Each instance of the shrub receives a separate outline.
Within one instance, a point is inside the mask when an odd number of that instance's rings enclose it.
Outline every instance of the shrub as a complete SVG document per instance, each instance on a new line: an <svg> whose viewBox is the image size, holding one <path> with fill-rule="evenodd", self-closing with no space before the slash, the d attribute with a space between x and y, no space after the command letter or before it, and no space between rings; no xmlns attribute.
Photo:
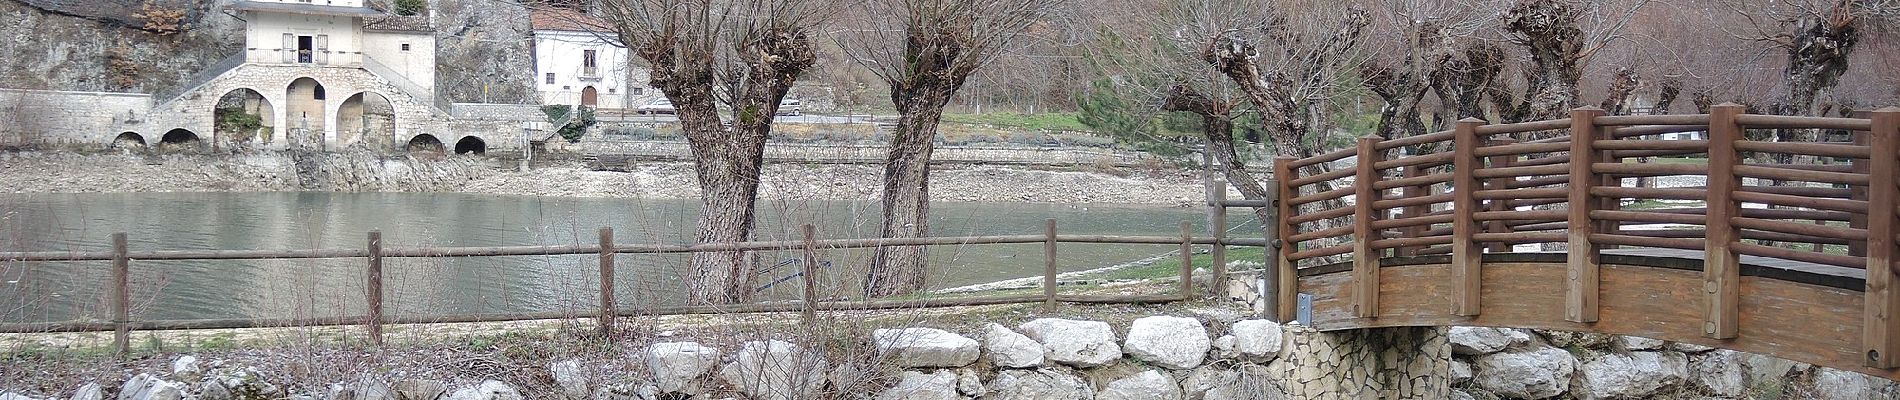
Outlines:
<svg viewBox="0 0 1900 400"><path fill-rule="evenodd" d="M133 16L144 23L142 29L159 35L171 35L183 32L187 29L186 19L188 15L187 11L170 1L158 0L146 0Z"/></svg>
<svg viewBox="0 0 1900 400"><path fill-rule="evenodd" d="M396 0L394 10L397 15L404 16L412 16L420 14L426 9L427 5L426 0Z"/></svg>

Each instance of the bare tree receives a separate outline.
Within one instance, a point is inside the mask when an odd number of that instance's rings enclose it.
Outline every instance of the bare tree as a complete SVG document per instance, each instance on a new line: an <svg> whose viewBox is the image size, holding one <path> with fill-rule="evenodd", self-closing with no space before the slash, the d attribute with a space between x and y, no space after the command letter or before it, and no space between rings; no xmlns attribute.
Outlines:
<svg viewBox="0 0 1900 400"><path fill-rule="evenodd" d="M755 226L755 204L765 143L781 100L799 76L812 66L816 57L811 33L834 9L824 0L603 0L598 3L602 16L624 45L651 67L650 85L661 90L676 109L693 155L701 199L696 238L698 243L732 243L748 241ZM693 303L732 303L751 300L756 260L748 251L694 253L686 280ZM730 112L730 120L721 118L721 104Z"/></svg>
<svg viewBox="0 0 1900 400"><path fill-rule="evenodd" d="M1449 0L1378 1L1368 37L1388 39L1368 42L1373 57L1359 68L1365 86L1383 102L1375 134L1388 139L1425 133L1427 127L1424 120L1423 102L1436 83L1434 78L1458 51L1458 41L1475 33L1496 16L1459 1ZM1444 120L1449 117L1441 115L1436 119Z"/></svg>
<svg viewBox="0 0 1900 400"><path fill-rule="evenodd" d="M1581 102L1578 84L1591 57L1606 47L1625 38L1625 28L1649 0L1520 0L1504 13L1504 35L1510 42L1523 47L1529 54L1530 61L1523 72L1526 86L1520 99L1505 98L1502 91L1492 90L1502 118L1506 121L1561 118Z"/></svg>
<svg viewBox="0 0 1900 400"><path fill-rule="evenodd" d="M890 99L899 113L883 177L881 237L890 238L917 238L928 234L929 163L943 110L971 75L1017 41L1027 28L1052 11L1063 0L865 0L856 7L858 15L839 37L843 48L890 86ZM878 247L873 254L865 285L866 297L908 293L924 288L927 251L920 246Z"/></svg>

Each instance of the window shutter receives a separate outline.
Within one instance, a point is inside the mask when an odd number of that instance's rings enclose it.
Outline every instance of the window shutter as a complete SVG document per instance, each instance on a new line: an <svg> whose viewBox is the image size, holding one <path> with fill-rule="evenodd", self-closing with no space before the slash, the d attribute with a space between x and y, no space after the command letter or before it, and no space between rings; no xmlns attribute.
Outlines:
<svg viewBox="0 0 1900 400"><path fill-rule="evenodd" d="M317 35L315 38L315 61L319 64L328 64L328 60L327 35Z"/></svg>
<svg viewBox="0 0 1900 400"><path fill-rule="evenodd" d="M295 63L297 55L297 37L291 33L283 33L283 45L280 50L284 63Z"/></svg>

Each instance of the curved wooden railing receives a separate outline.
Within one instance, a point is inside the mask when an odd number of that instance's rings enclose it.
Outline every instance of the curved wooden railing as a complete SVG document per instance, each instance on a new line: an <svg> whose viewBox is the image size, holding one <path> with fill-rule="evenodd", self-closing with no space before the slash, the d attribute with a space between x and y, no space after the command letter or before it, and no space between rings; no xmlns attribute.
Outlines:
<svg viewBox="0 0 1900 400"><path fill-rule="evenodd" d="M1642 246L1703 252L1704 337L1734 339L1739 329L1740 256L1758 256L1865 271L1865 325L1862 349L1869 367L1893 368L1899 365L1900 341L1900 291L1890 287L1895 280L1896 208L1899 204L1900 108L1888 108L1850 118L1797 117L1747 114L1741 105L1723 104L1697 115L1610 116L1592 106L1573 110L1569 119L1491 125L1473 118L1457 122L1455 129L1398 139L1360 138L1354 147L1302 159L1282 158L1275 161L1280 238L1277 301L1280 315L1294 315L1299 269L1337 263L1350 256L1351 313L1358 318L1378 318L1380 263L1386 257L1449 254L1453 315L1474 316L1481 312L1479 275L1484 253L1511 252L1516 244L1566 248L1565 320L1583 323L1597 322L1600 260L1605 248ZM1749 139L1748 130L1823 129L1822 141L1780 142ZM1698 177L1706 184L1663 187L1636 185L1633 178ZM1663 140L1662 134L1707 132L1690 140ZM1355 156L1351 167L1325 171L1322 165L1341 164ZM1635 162L1647 157L1670 157L1664 162Z"/></svg>

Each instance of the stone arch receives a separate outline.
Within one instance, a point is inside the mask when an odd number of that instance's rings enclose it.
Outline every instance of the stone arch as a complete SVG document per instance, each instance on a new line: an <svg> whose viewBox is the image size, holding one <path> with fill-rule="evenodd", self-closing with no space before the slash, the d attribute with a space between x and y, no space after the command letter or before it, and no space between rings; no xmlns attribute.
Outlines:
<svg viewBox="0 0 1900 400"><path fill-rule="evenodd" d="M301 77L294 80L286 87L285 114L287 131L285 137L288 143L294 146L317 146L323 141L325 131L327 94L325 87L316 79L308 77Z"/></svg>
<svg viewBox="0 0 1900 400"><path fill-rule="evenodd" d="M144 148L148 147L147 141L139 133L127 131L120 134L115 137L109 147L116 148Z"/></svg>
<svg viewBox="0 0 1900 400"><path fill-rule="evenodd" d="M410 138L404 148L405 150L411 152L434 152L439 153L444 152L444 146L443 142L433 135L427 134L420 134Z"/></svg>
<svg viewBox="0 0 1900 400"><path fill-rule="evenodd" d="M457 141L454 149L456 154L469 154L480 155L485 154L486 148L486 142L477 136L465 136Z"/></svg>
<svg viewBox="0 0 1900 400"><path fill-rule="evenodd" d="M259 91L246 87L240 87L227 92L218 99L213 108L213 137L221 142L240 143L268 143L273 141L276 128L275 120L276 114L270 101Z"/></svg>
<svg viewBox="0 0 1900 400"><path fill-rule="evenodd" d="M338 110L338 144L346 146L361 142L370 148L385 149L393 139L396 132L396 111L393 103L384 95L370 91L365 91L354 94L343 101Z"/></svg>
<svg viewBox="0 0 1900 400"><path fill-rule="evenodd" d="M201 139L195 132L185 128L177 128L166 132L161 138L157 147L161 150L174 150L178 149L191 150L202 148L204 142Z"/></svg>

